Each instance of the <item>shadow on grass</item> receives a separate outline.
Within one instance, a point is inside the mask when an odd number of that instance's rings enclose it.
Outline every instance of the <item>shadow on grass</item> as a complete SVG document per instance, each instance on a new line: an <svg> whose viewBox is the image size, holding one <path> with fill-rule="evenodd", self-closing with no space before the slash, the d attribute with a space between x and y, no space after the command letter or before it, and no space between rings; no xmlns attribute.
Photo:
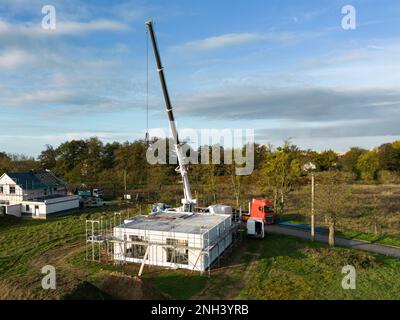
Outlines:
<svg viewBox="0 0 400 320"><path fill-rule="evenodd" d="M188 299L190 298L204 289L206 285L209 278L205 276L201 276L197 274L189 275L191 274L182 274L179 272L173 272L165 270L164 269L164 273L159 275L158 277L152 279L152 281L156 287L164 293L171 297L175 299Z"/></svg>

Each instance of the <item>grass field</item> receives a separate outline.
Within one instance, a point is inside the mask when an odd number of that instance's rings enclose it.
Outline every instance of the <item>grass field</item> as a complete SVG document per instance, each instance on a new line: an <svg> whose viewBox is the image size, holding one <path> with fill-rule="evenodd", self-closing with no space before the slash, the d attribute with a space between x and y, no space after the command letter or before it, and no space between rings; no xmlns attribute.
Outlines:
<svg viewBox="0 0 400 320"><path fill-rule="evenodd" d="M0 217L0 298L15 299L69 299L73 298L102 299L117 298L122 299L161 298L184 299L375 299L400 299L400 260L377 255L368 254L344 248L329 248L324 245L294 238L272 235L261 241L243 239L211 272L211 278L187 271L160 269L146 266L142 280L135 278L139 267L135 265L115 265L111 263L100 264L85 261L85 248L84 244L85 220L87 216L95 217L101 214L94 210L88 213L42 221L22 220L10 217ZM46 264L55 265L57 272L57 290L42 290L41 285L41 268ZM342 290L341 285L342 276L341 269L348 264L355 265L357 272L357 290ZM105 215L112 216L112 210ZM123 296L118 292L127 292Z"/></svg>

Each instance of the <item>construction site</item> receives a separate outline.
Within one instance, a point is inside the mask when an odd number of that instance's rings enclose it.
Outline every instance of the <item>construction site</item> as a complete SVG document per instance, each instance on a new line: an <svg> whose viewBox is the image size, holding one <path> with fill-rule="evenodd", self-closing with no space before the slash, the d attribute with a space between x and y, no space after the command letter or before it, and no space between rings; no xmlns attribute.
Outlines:
<svg viewBox="0 0 400 320"><path fill-rule="evenodd" d="M232 215L232 208L226 206L214 205L200 211L196 208L197 200L192 198L188 174L182 149L183 145L179 140L171 103L165 80L164 71L161 61L153 28L152 20L146 22L151 41L153 45L154 54L164 96L170 128L173 135L175 151L180 165L176 170L182 176L183 192L182 207L161 209L159 205L155 211L145 215L140 215L125 219L121 222L121 213L115 213L114 226L109 229L103 229L102 220L86 220L87 259L101 262L101 256L103 251L117 263L137 263L141 265L138 276L141 276L145 265L150 265L163 267L187 269L201 272L210 271L212 266L233 244L238 235L239 218ZM119 217L119 224L115 224Z"/></svg>
<svg viewBox="0 0 400 320"><path fill-rule="evenodd" d="M72 35L52 38L74 42L74 46L57 48L67 56L56 61L76 61L84 51L82 73L72 70L68 82L54 75L56 93L66 100L59 107L66 107L65 122L43 128L50 145L38 134L35 158L26 156L32 127L0 155L0 299L201 300L400 299L400 139L389 143L388 136L353 144L353 125L364 125L365 108L390 106L393 114L394 94L375 95L371 101L360 99L361 91L345 92L336 84L322 88L321 68L328 68L327 63L345 63L325 50L325 42L314 52L314 38L307 39L310 50L290 51L281 42L283 37L288 46L297 46L306 40L292 41L292 32L283 30L274 40L263 28L265 17L250 25L251 17L243 17L243 25L234 30L227 21L210 16L210 24L195 18L171 18L172 23L165 22L163 15L147 13L128 28L101 19L112 5L105 3L97 21L59 26L74 29ZM171 90L176 98L171 99L162 55L171 70ZM51 106L47 96L41 107L58 116L58 104ZM226 14L226 5L216 8L209 6L204 13ZM343 127L350 141L346 146L336 139ZM285 17L299 26L300 17L292 17L294 9ZM351 285L345 281L353 269L356 275ZM151 20L142 23L149 15L161 20L159 26ZM47 122L25 121L41 128ZM15 143L25 154L13 154ZM359 108L353 119L348 117L350 110ZM335 34L337 30L324 24L323 28ZM54 272L54 288L44 289L52 281ZM345 115L335 119L337 108ZM347 78L343 68L339 83ZM76 90L86 99L73 97ZM89 28L84 32L76 32L76 28ZM132 12L123 6L115 9ZM36 97L28 91L25 98ZM178 33L191 23L193 27ZM158 43L155 30L160 29ZM350 61L360 59L357 53ZM150 153L157 161L148 160ZM90 32L102 32L92 37Z"/></svg>
<svg viewBox="0 0 400 320"><path fill-rule="evenodd" d="M203 273L211 270L211 266L218 261L223 254L232 250L234 242L238 240L238 221L232 221L232 216L221 214L207 214L176 212L159 212L146 216L141 215L126 219L120 224L115 227L111 225L108 229L103 227L104 221L100 220L86 220L86 240L87 244L86 255L87 260L102 262L112 260L116 263L139 263L141 267L138 275L141 276L145 265L149 265L172 268L182 268ZM120 218L120 214L115 212L116 222Z"/></svg>

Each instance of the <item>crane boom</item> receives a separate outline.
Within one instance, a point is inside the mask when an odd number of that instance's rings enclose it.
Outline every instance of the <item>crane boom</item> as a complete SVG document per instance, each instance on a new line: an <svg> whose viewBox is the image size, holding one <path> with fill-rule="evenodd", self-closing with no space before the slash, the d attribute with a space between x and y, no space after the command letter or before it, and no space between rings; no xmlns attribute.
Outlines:
<svg viewBox="0 0 400 320"><path fill-rule="evenodd" d="M186 166L184 162L184 157L182 151L182 145L179 140L177 129L173 113L173 110L167 87L164 73L164 69L162 65L161 60L153 27L153 22L150 20L145 22L148 29L150 35L154 53L157 69L159 76L166 107L166 110L172 135L173 136L174 144L179 166L179 171L182 177L184 190L184 198L182 202L184 206L184 211L193 211L193 205L197 202L192 197L188 175Z"/></svg>

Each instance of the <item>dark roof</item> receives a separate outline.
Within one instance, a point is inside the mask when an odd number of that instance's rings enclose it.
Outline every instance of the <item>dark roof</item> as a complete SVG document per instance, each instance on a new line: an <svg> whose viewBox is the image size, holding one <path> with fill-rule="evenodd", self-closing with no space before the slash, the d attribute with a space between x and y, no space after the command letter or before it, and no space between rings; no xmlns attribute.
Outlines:
<svg viewBox="0 0 400 320"><path fill-rule="evenodd" d="M51 187L62 185L65 184L52 173L48 171L39 171L37 172L33 171L31 172L23 172L7 173L7 175L15 181L18 185L24 189L29 190Z"/></svg>
<svg viewBox="0 0 400 320"><path fill-rule="evenodd" d="M8 176L12 179L22 188L27 190L31 190L35 189L44 188L46 187L34 174L29 172L30 173L17 172L19 173L7 173Z"/></svg>
<svg viewBox="0 0 400 320"><path fill-rule="evenodd" d="M41 182L48 186L54 186L63 185L65 184L62 180L58 178L50 171L39 171L33 173Z"/></svg>

